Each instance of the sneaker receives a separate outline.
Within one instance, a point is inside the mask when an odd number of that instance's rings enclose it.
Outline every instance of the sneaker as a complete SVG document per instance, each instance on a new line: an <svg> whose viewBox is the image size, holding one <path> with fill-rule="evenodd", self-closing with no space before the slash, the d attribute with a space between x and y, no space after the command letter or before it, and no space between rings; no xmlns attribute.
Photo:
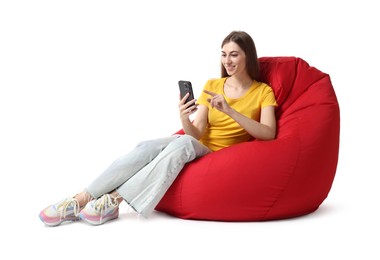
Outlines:
<svg viewBox="0 0 380 260"><path fill-rule="evenodd" d="M97 199L89 202L80 213L79 217L84 220L90 224L95 225L99 225L119 217L119 204L117 199L121 197L114 197L109 194L105 194Z"/></svg>
<svg viewBox="0 0 380 260"><path fill-rule="evenodd" d="M54 205L52 205L43 210L39 215L40 218L42 222L49 226L56 226L66 221L76 221L80 219L79 214L80 210L79 203L76 198L70 197L61 201Z"/></svg>

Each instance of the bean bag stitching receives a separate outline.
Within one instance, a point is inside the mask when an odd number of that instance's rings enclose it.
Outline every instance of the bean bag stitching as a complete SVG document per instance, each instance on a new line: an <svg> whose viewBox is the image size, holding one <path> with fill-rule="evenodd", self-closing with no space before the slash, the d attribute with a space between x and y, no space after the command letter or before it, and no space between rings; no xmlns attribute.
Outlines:
<svg viewBox="0 0 380 260"><path fill-rule="evenodd" d="M290 89L289 90L283 98L281 106L282 108L288 98L293 89L298 73L298 69L297 68L300 60L303 60L300 58L292 56L291 59L292 57L295 61L294 69L295 73L294 79L290 85ZM271 89L276 89L272 87L272 86L278 85L282 87L279 89L280 93L279 92L280 95L284 93L286 91L282 85L277 73L276 72L276 76L274 78L276 84L272 84L272 82L267 82L267 79L265 82L273 88ZM275 69L276 71L280 70L278 68L280 64L289 63L294 61L292 60L287 60L285 61L261 61L261 63L271 64L275 63ZM281 108L277 106L276 111L281 111ZM284 112L283 110L282 113Z"/></svg>
<svg viewBox="0 0 380 260"><path fill-rule="evenodd" d="M295 135L297 139L297 147L296 151L297 151L295 164L291 172L292 173L289 177L287 182L284 186L284 187L273 202L271 206L267 208L269 209L267 211L264 215L262 219L262 220L266 220L270 212L275 206L279 200L281 197L282 199L282 194L284 193L295 174L294 173L298 167L300 155L300 137L298 132L296 133L298 134ZM297 116L296 121L297 119L297 125L299 125L299 119ZM299 128L295 128L297 129L297 132Z"/></svg>
<svg viewBox="0 0 380 260"><path fill-rule="evenodd" d="M295 74L294 78L291 84L291 86L288 92L284 98L283 101L283 105L285 102L288 98L294 87L294 84L298 75L298 71L297 69L300 59L300 58L293 57L295 58L295 67L294 65ZM280 63L279 64L279 61L276 65L276 70ZM277 76L276 79L277 80L279 81L279 79ZM285 63L286 62L281 62L281 63ZM280 84L280 82L277 83ZM287 62L289 62L288 60Z"/></svg>
<svg viewBox="0 0 380 260"><path fill-rule="evenodd" d="M180 194L179 198L180 212L183 212L183 191L182 193L183 187L183 179L185 178L176 178L180 180L179 194Z"/></svg>
<svg viewBox="0 0 380 260"><path fill-rule="evenodd" d="M291 108L292 105L301 98L302 98L303 95L307 94L308 90L315 84L322 80L326 77L328 77L330 76L326 74L317 79L313 82L308 85L303 93L298 96L294 101L288 108L288 109ZM316 105L315 103L307 106L304 106L298 109L293 110L291 113L292 114L293 114L300 110L303 110L310 106L314 106ZM325 104L330 104L332 103L324 102L322 103L318 103L318 105Z"/></svg>
<svg viewBox="0 0 380 260"><path fill-rule="evenodd" d="M295 174L291 174L290 178L289 178L287 183L282 190L278 195L266 212L261 220L265 220L272 209L274 208L278 201L282 196L291 180ZM294 87L294 85L298 76L299 69L298 71L298 69L300 60L303 60L294 56L295 60L295 64L294 69L295 71L295 75L290 88L286 96L283 100L283 102L282 107L285 103L287 102L285 102L291 93ZM297 158L292 173L294 173L295 169L297 168L299 157L299 152L300 154L299 147L299 136L297 132ZM293 62L291 61L285 61L283 62L276 62L276 72L278 69L279 64L284 63ZM276 73L276 75L275 79L277 84L280 85L281 84L279 79ZM288 105L288 109L290 108L293 103ZM297 118L297 124L299 124L298 122L299 120L297 116ZM281 112L284 114L285 110ZM295 129L299 129L297 128L292 128ZM299 98L295 99L296 100Z"/></svg>
<svg viewBox="0 0 380 260"><path fill-rule="evenodd" d="M207 174L209 170L210 166L210 165L214 159L208 157L212 156L216 156L214 154L218 153L220 151L215 151L217 152L210 153L203 156L204 157L197 158L193 161L188 163L189 166L184 166L188 168L191 164L196 162L199 160L203 160L202 164L204 164L203 167L198 174ZM177 208L181 209L177 211L182 212L181 214L184 215L184 214L186 207L184 207L184 198L185 193L183 190L185 179L184 177L177 176L179 177L176 179L180 179L178 184L179 186L179 190L178 192L180 193L179 200L179 205L181 205ZM185 169L185 168L181 170L181 175L189 175ZM192 209L185 214L193 214L194 210ZM192 171L194 170L189 170Z"/></svg>

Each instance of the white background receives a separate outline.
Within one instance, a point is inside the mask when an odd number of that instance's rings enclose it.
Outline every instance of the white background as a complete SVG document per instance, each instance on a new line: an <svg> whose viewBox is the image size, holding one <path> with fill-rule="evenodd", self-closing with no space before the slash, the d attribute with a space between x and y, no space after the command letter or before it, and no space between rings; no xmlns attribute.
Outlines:
<svg viewBox="0 0 380 260"><path fill-rule="evenodd" d="M379 259L379 181L378 99L379 51L378 25L380 21L374 1L239 1L171 1L167 0L125 1L21 1L0 1L0 184L1 200L0 231L2 259L194 259L345 259ZM147 220L139 218L124 205L118 220L96 227L79 222L52 228L45 227L37 216L43 208L81 190L116 158L133 148L138 141L170 135L180 128L177 109L178 97L178 79L191 80L197 96L208 78L219 77L221 40L232 30L244 30L254 38L259 56L298 56L331 76L341 109L341 139L339 162L335 180L329 196L316 213L296 219L254 223L230 223L182 220L156 212Z"/></svg>

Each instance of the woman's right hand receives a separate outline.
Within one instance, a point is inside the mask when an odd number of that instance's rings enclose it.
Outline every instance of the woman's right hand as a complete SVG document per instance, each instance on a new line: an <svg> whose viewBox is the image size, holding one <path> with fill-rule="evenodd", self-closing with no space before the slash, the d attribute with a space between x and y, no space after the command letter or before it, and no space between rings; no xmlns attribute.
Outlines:
<svg viewBox="0 0 380 260"><path fill-rule="evenodd" d="M182 99L180 98L179 106L180 116L181 122L185 133L192 136L198 140L202 137L203 133L204 133L208 123L208 107L204 105L200 105L196 104L196 98L186 103L186 99L188 98L189 94L188 92ZM191 114L195 113L196 111L197 114L193 121L189 118Z"/></svg>
<svg viewBox="0 0 380 260"><path fill-rule="evenodd" d="M188 92L180 101L178 107L179 107L180 117L181 121L185 120L189 120L189 116L197 111L197 104L195 104L196 100L197 99L194 99L186 103L185 103L190 94Z"/></svg>

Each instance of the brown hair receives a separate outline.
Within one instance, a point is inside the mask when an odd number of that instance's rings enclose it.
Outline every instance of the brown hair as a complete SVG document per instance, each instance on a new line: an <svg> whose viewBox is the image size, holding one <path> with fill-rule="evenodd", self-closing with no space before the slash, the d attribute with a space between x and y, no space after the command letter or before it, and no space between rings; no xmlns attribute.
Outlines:
<svg viewBox="0 0 380 260"><path fill-rule="evenodd" d="M250 76L252 80L260 80L260 74L259 63L256 50L255 44L253 40L250 35L243 31L232 31L223 41L221 47L230 42L236 43L244 52L246 56L246 67L248 75ZM221 63L221 77L227 77L228 75L226 70Z"/></svg>

